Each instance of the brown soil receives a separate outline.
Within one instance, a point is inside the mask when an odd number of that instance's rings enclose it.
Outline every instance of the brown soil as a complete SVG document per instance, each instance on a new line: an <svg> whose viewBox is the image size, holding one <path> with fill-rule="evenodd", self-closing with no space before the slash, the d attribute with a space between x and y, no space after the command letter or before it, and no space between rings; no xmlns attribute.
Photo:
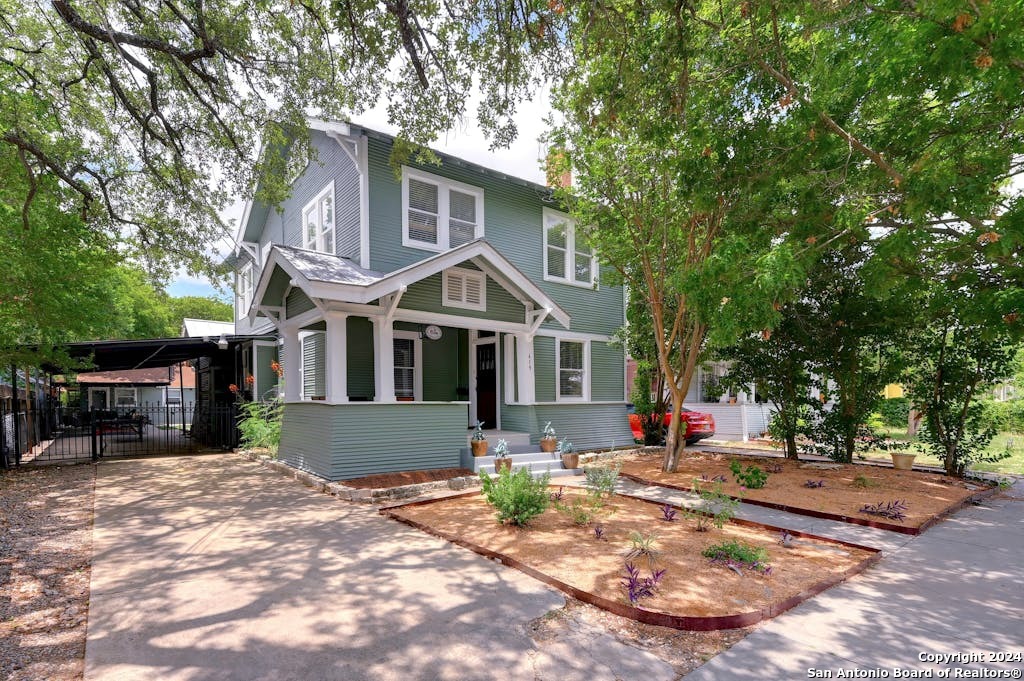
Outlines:
<svg viewBox="0 0 1024 681"><path fill-rule="evenodd" d="M83 677L91 561L93 505L95 467L91 465L28 467L0 474L0 678L16 681L43 679L51 681L70 681Z"/></svg>
<svg viewBox="0 0 1024 681"><path fill-rule="evenodd" d="M675 474L661 471L662 457L658 455L637 454L624 458L621 472L656 484L665 483L690 489L702 474L710 478L720 475L724 476L723 491L731 496L783 505L793 508L917 528L985 488L977 484L931 473L895 470L891 468L859 465L839 465L829 462L806 461L733 455L707 452L689 452L684 455ZM754 465L770 473L765 488L742 490L728 468L732 459L738 459L744 468ZM859 511L867 504L886 503L898 499L904 501L908 507L903 522ZM824 488L805 488L807 480L825 480ZM771 472L776 467L781 467L781 472Z"/></svg>
<svg viewBox="0 0 1024 681"><path fill-rule="evenodd" d="M345 486L363 489L382 489L429 482L442 481L458 477L474 476L473 471L463 468L448 468L444 469L422 470L413 471L379 474L341 481Z"/></svg>
<svg viewBox="0 0 1024 681"><path fill-rule="evenodd" d="M497 524L493 509L478 495L395 509L393 513L445 534L505 555L574 587L617 602L627 602L622 584L626 551L630 549L630 531L657 535L656 547L662 552L656 566L667 570L657 595L640 603L641 608L682 616L701 617L732 615L756 611L794 596L873 557L873 552L805 538L797 539L791 549L780 546L778 533L761 528L727 524L723 529L697 533L694 520L663 521L659 505L620 496L613 497L597 522L604 528L605 538L598 541L592 527L577 527L566 515L551 508L532 520L526 529ZM700 553L710 545L733 539L768 550L772 573L766 576L744 570L742 576L727 567L713 564ZM644 558L636 562L645 576L651 571ZM571 502L573 493L567 491L563 503Z"/></svg>

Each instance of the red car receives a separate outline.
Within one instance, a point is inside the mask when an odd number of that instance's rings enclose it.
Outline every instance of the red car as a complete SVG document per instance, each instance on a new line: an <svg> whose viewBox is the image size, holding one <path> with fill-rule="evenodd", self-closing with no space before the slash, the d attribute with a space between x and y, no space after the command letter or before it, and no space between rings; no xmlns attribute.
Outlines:
<svg viewBox="0 0 1024 681"><path fill-rule="evenodd" d="M711 414L692 411L683 407L681 415L686 422L685 439L687 444L691 445L703 439L711 437L715 434L715 423L714 418ZM639 441L643 441L643 434L639 417L634 411L633 405L629 404L629 422L634 438ZM663 424L667 431L671 421L671 414L666 412Z"/></svg>

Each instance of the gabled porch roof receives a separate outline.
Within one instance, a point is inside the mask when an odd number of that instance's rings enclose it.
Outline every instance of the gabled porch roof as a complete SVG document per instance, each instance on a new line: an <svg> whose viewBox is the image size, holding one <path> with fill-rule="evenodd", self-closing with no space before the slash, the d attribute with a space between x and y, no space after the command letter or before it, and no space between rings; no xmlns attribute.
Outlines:
<svg viewBox="0 0 1024 681"><path fill-rule="evenodd" d="M291 285L300 288L312 299L350 303L365 304L399 292L408 286L469 260L522 303L544 311L564 327L569 329L571 317L524 274L484 239L477 239L460 247L435 255L403 268L386 274L362 268L349 259L330 254L281 245L274 245L263 269L248 313L251 319L256 316L272 280L275 269L279 268L291 278Z"/></svg>

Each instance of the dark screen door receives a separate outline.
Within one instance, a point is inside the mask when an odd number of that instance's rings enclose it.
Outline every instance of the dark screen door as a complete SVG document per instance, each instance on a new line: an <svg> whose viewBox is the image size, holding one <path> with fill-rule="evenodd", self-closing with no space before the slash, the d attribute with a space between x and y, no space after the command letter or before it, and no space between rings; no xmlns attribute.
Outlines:
<svg viewBox="0 0 1024 681"><path fill-rule="evenodd" d="M496 371L496 344L490 343L476 346L476 383L477 419L484 422L484 427L490 429L497 428L497 398Z"/></svg>

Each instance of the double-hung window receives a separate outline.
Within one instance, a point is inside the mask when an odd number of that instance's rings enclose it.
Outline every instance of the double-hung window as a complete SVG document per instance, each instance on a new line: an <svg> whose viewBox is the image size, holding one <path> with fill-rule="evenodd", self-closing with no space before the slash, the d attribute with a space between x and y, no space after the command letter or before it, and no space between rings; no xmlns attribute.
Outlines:
<svg viewBox="0 0 1024 681"><path fill-rule="evenodd" d="M597 270L596 260L593 249L587 244L584 235L580 234L574 221L565 214L546 208L543 212L544 251L544 278L549 281L554 281L589 288L594 286Z"/></svg>
<svg viewBox="0 0 1024 681"><path fill-rule="evenodd" d="M238 271L237 280L237 295L240 302L238 313L240 318L245 316L252 301L254 282L254 270L252 262L248 262Z"/></svg>
<svg viewBox="0 0 1024 681"><path fill-rule="evenodd" d="M403 166L403 245L421 249L442 251L462 245L483 236L483 191L484 190Z"/></svg>
<svg viewBox="0 0 1024 681"><path fill-rule="evenodd" d="M395 397L400 401L422 401L422 345L417 332L394 331L393 344L393 360Z"/></svg>
<svg viewBox="0 0 1024 681"><path fill-rule="evenodd" d="M309 203L305 206L302 213L303 245L305 249L334 254L335 250L334 242L335 238L334 185L333 180Z"/></svg>
<svg viewBox="0 0 1024 681"><path fill-rule="evenodd" d="M128 408L137 406L137 389L134 387L114 387L114 406L120 408Z"/></svg>
<svg viewBox="0 0 1024 681"><path fill-rule="evenodd" d="M585 341L573 341L558 339L556 351L557 367L557 400L562 401L585 401L589 399L589 382L588 378L589 352L589 344Z"/></svg>

